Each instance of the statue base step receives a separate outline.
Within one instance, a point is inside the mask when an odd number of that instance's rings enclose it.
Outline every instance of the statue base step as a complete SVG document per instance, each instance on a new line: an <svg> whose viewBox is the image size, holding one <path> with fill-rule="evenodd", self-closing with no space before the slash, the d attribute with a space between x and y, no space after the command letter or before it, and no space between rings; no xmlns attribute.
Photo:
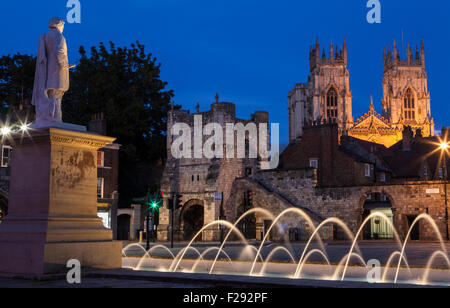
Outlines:
<svg viewBox="0 0 450 308"><path fill-rule="evenodd" d="M122 258L121 254L117 252L122 250L122 243L117 241L93 242L43 243L26 243L18 239L16 243L10 242L6 242L0 243L0 248L3 252L0 256L0 275L7 275L42 276L46 274L64 273L69 270L66 266L68 261L74 259L79 261L82 269L117 269L122 267Z"/></svg>

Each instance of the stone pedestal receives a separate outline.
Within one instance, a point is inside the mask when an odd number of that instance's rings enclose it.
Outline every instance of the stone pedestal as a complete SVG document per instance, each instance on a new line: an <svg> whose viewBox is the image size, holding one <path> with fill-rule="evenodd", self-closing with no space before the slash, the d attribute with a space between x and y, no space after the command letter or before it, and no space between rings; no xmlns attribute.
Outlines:
<svg viewBox="0 0 450 308"><path fill-rule="evenodd" d="M114 138L83 132L52 128L31 131L29 135L14 135L9 201L9 214L0 225L0 272L16 274L39 275L66 270L67 260L76 259L81 262L82 267L106 269L120 268L122 264L121 251L122 247L121 242L114 242L112 231L104 228L101 221L97 216L97 196L96 192L97 174L97 150L113 142Z"/></svg>

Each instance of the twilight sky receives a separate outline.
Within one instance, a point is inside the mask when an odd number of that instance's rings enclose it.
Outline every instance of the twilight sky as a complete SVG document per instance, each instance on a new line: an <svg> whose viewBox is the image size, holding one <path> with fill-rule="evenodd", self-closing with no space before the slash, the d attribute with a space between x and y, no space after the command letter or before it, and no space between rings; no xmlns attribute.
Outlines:
<svg viewBox="0 0 450 308"><path fill-rule="evenodd" d="M432 115L435 119L437 129L450 124L447 119L450 102L446 96L448 84L450 41L450 1L396 0L380 0L382 7L382 24L370 25L366 20L367 9L365 0L264 1L248 0L108 0L80 0L82 7L82 24L66 24L65 36L68 42L70 63L78 63L78 46L89 47L98 43L112 41L120 46L129 45L138 39L162 64L162 77L175 92L175 102L193 111L198 100L202 110L208 109L217 91L222 100L237 103L237 116L247 118L255 110L269 110L271 121L281 123L281 143L288 143L287 95L297 82L306 82L309 70L308 54L310 46L319 34L321 46L328 50L331 38L339 46L345 36L348 44L350 84L353 95L353 115L356 119L368 110L371 95L373 95L377 110L381 112L382 80L382 52L384 46L392 45L393 39L397 38L397 45L401 48L403 39L402 58L405 54L407 40L415 48L423 37L425 45L429 90L431 94ZM68 11L65 0L28 1L0 1L0 26L1 32L0 55L17 53L36 54L39 35L47 31L48 20L54 16L65 17Z"/></svg>

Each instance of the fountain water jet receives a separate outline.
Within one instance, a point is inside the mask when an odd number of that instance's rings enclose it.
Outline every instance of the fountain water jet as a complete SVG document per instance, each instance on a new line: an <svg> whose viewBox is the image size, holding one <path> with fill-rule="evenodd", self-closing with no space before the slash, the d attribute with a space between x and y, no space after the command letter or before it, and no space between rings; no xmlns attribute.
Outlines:
<svg viewBox="0 0 450 308"><path fill-rule="evenodd" d="M303 259L308 248L314 238L321 228L330 223L335 223L342 227L345 232L351 241L354 239L353 234L346 224L341 220L337 218L328 218L319 225L313 233L307 243L307 244L304 249L301 257L298 263L298 264L294 277L298 278L299 272L300 267L302 267L303 261ZM360 254L362 254L361 253L358 246L357 248L358 250ZM326 252L325 250L324 252L327 258Z"/></svg>
<svg viewBox="0 0 450 308"><path fill-rule="evenodd" d="M435 259L440 256L441 257L442 257L446 260L448 268L449 270L450 268L450 260L446 253L443 253L445 252L439 250L434 252L428 261L427 264L423 279L422 280L422 284L427 284L429 283L428 279L430 270L431 270L431 267Z"/></svg>
<svg viewBox="0 0 450 308"><path fill-rule="evenodd" d="M401 256L399 260L395 277L394 283L397 283L398 276L401 264L406 246L411 233L414 227L419 221L423 219L429 222L437 235L437 236L439 240L443 251L447 254L447 250L444 244L443 239L438 227L437 226L433 219L427 214L420 214L414 221L411 225L404 242L401 252Z"/></svg>
<svg viewBox="0 0 450 308"><path fill-rule="evenodd" d="M226 256L229 262L233 263L229 255L223 250L217 247L209 247L211 248L207 248L196 261L191 269L191 272L194 272L196 269L201 257L204 261L204 257L210 252L213 251L218 250L219 254L222 253ZM206 269L208 272L208 269L206 265Z"/></svg>
<svg viewBox="0 0 450 308"><path fill-rule="evenodd" d="M300 268L298 268L294 276L294 278L298 279L301 278L301 274L306 263L310 256L311 256L315 253L317 253L321 255L327 263L330 269L331 267L331 265L326 254L324 254L321 250L317 249L312 249L305 257L304 262L302 262Z"/></svg>
<svg viewBox="0 0 450 308"><path fill-rule="evenodd" d="M315 231L315 227L313 222L309 216L303 210L296 208L289 208L285 210L282 213L277 216L267 231L262 241L258 250L257 256L255 258L250 271L250 275L252 274L257 261L257 259L261 252L261 250L270 233L270 232L280 219L287 214L292 213L298 214L300 216L312 227L313 231ZM318 236L318 240L321 247L325 250L323 243L320 237L321 236Z"/></svg>
<svg viewBox="0 0 450 308"><path fill-rule="evenodd" d="M260 208L253 208L255 209L251 209L245 213L237 220L233 226L235 227L230 229L220 247L220 249L215 258L210 271L209 273L211 274L213 270L219 256L220 251L224 249L223 248L229 237L232 233L234 228L238 229L237 228L237 225L248 215L255 213L260 213L265 215L271 219L275 219L274 215L267 210Z"/></svg>
<svg viewBox="0 0 450 308"><path fill-rule="evenodd" d="M270 252L263 264L262 268L259 274L259 276L263 276L264 275L268 264L273 256L279 251L285 252L291 259L294 264L296 263L294 258L290 251L285 247L283 246L278 246Z"/></svg>
<svg viewBox="0 0 450 308"><path fill-rule="evenodd" d="M244 236L234 225L227 221L219 220L207 224L197 233L189 243L187 247L187 248L191 247L192 244L199 235L206 229L214 225L223 225L235 231L237 235L241 238L246 245L248 245L247 241ZM185 254L186 250L184 250L180 258L173 271L174 272L176 271L179 265ZM175 258L174 262L177 259Z"/></svg>
<svg viewBox="0 0 450 308"><path fill-rule="evenodd" d="M398 233L389 218L384 214L379 212L376 212L371 214L365 219L363 223L360 227L355 237L354 236L354 241L349 252L345 267L342 276L341 281L343 281L347 270L350 259L357 241L362 231L365 226L373 217L377 217L383 219L393 231L395 237L399 244L400 246L401 244L400 238L398 234ZM402 256L403 258L403 253Z"/></svg>
<svg viewBox="0 0 450 308"><path fill-rule="evenodd" d="M140 260L138 264L135 269L136 270L140 270L143 262L144 262L146 256L148 257L152 256L150 255L154 250L161 249L162 249L169 253L173 260L175 257L171 250L165 246L163 245L157 245L147 250L144 255ZM143 248L142 245L141 247ZM145 251L145 249L143 250Z"/></svg>
<svg viewBox="0 0 450 308"><path fill-rule="evenodd" d="M366 268L367 266L367 264L361 255L358 254L353 252L350 252L344 256L339 263L334 274L332 279L330 280L335 280L339 279L337 278L342 267L343 267L344 267L342 278L341 276L341 280L342 282L345 278L346 271L348 267L349 260L353 257L356 257ZM345 268L344 265L344 263L346 263Z"/></svg>
<svg viewBox="0 0 450 308"><path fill-rule="evenodd" d="M396 256L401 256L401 252L399 251L394 251L388 259L387 263L386 263L381 282L384 283L386 282L386 278L390 267L393 260ZM411 270L409 265L408 262L404 256L403 257L404 261L406 265L410 275L412 276Z"/></svg>

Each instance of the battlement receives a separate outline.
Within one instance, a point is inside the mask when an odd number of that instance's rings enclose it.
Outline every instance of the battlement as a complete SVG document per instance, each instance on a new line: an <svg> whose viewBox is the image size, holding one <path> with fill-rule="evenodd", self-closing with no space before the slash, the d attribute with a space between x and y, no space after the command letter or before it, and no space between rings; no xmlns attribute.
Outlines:
<svg viewBox="0 0 450 308"><path fill-rule="evenodd" d="M320 55L320 49L319 38L317 37L315 45L314 44L310 46L310 70L313 71L317 66L325 64L334 65L342 65L347 66L347 46L345 38L343 43L340 47L337 45L333 48L333 42L330 43L329 56L327 56L324 48L322 51L322 55Z"/></svg>
<svg viewBox="0 0 450 308"><path fill-rule="evenodd" d="M392 54L389 46L386 54L386 48L384 48L383 55L383 66L385 71L401 66L405 67L409 66L410 67L418 67L425 68L425 54L423 41L421 41L421 46L419 52L419 47L416 46L415 58L413 55L409 42L408 43L406 53L406 58L402 59L396 44L395 39L393 45Z"/></svg>

